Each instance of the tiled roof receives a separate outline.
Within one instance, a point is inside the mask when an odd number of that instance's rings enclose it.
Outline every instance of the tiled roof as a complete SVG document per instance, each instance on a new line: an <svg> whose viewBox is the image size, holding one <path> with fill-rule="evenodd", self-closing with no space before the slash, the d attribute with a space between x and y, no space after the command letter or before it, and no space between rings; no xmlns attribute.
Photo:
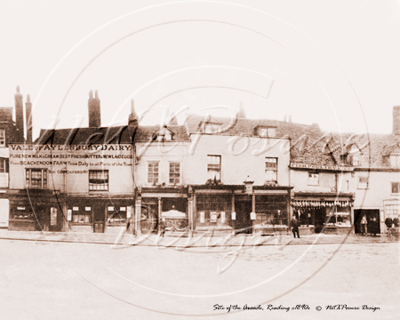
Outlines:
<svg viewBox="0 0 400 320"><path fill-rule="evenodd" d="M68 129L64 129L48 130L42 129L39 138L34 142L44 144L64 144L66 143L70 145L87 144L131 144L131 139L128 126L118 126L116 127L102 127L98 128L92 127ZM139 126L135 135L135 142L147 142L160 130L160 126ZM168 128L173 134L173 141L189 141L189 137L187 135L185 126L169 126Z"/></svg>
<svg viewBox="0 0 400 320"><path fill-rule="evenodd" d="M222 132L218 133L219 135L232 136L256 136L255 128L259 126L270 127L277 127L277 121L273 120L261 119L227 118L218 117L214 117L210 119L205 120L205 117L203 116L193 114L188 117L185 121L185 125L189 134L198 133L204 133L203 126L204 123L220 124L221 126Z"/></svg>
<svg viewBox="0 0 400 320"><path fill-rule="evenodd" d="M136 133L135 140L135 142L147 142L151 140L154 135L158 134L156 133L160 131L160 126L140 126L139 124L139 127ZM189 137L187 134L186 127L181 125L172 125L166 127L168 128L166 129L170 130L173 135L173 141L190 141Z"/></svg>

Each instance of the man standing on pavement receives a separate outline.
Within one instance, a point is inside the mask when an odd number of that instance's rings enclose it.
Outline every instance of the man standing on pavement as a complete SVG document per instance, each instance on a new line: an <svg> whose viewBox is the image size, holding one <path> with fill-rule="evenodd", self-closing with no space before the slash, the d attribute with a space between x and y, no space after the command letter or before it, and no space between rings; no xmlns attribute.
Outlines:
<svg viewBox="0 0 400 320"><path fill-rule="evenodd" d="M366 236L368 235L367 230L368 232L367 227L368 222L367 220L365 215L364 215L361 221L361 228L362 234Z"/></svg>
<svg viewBox="0 0 400 320"><path fill-rule="evenodd" d="M290 227L292 228L293 235L295 239L297 233L297 237L300 238L299 234L298 221L299 220L297 220L295 215L293 215L293 217L290 223Z"/></svg>

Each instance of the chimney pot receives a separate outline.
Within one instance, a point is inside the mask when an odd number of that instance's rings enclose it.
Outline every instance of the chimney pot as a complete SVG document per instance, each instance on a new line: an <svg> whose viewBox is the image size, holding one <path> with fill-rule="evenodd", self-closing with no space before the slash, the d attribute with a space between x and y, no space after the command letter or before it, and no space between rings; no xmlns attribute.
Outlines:
<svg viewBox="0 0 400 320"><path fill-rule="evenodd" d="M21 87L17 86L17 91L15 95L15 110L16 118L17 137L17 142L24 142L24 126L23 105L23 97L21 93L20 92L20 88Z"/></svg>
<svg viewBox="0 0 400 320"><path fill-rule="evenodd" d="M95 94L95 98L93 98L93 92L91 89L89 93L88 107L89 123L89 127L100 127L101 125L101 117L100 100L98 97L98 93L96 89Z"/></svg>
<svg viewBox="0 0 400 320"><path fill-rule="evenodd" d="M26 125L26 131L27 129L26 138L27 142L32 142L32 104L30 100L30 95L27 95L27 101L25 104Z"/></svg>
<svg viewBox="0 0 400 320"><path fill-rule="evenodd" d="M400 135L400 106L394 106L393 109L393 134L396 135Z"/></svg>

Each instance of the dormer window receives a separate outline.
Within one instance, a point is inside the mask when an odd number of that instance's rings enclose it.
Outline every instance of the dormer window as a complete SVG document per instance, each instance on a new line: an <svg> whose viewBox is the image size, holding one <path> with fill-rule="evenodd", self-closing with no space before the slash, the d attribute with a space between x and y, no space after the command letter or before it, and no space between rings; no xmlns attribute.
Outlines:
<svg viewBox="0 0 400 320"><path fill-rule="evenodd" d="M207 123L205 124L204 133L217 133L221 132L221 126L220 124L212 123Z"/></svg>
<svg viewBox="0 0 400 320"><path fill-rule="evenodd" d="M265 138L271 137L275 137L276 133L276 128L272 127L265 127L259 126L261 127L258 127L256 131L257 131L257 135L260 137Z"/></svg>
<svg viewBox="0 0 400 320"><path fill-rule="evenodd" d="M390 156L390 163L392 167L400 167L400 153L391 153Z"/></svg>
<svg viewBox="0 0 400 320"><path fill-rule="evenodd" d="M157 133L157 141L171 141L173 138L173 132L172 132L166 127L162 127Z"/></svg>

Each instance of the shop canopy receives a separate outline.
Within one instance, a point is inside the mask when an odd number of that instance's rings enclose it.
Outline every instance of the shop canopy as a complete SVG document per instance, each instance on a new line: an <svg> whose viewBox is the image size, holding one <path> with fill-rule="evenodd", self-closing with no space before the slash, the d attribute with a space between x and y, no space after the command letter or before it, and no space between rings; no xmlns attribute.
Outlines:
<svg viewBox="0 0 400 320"><path fill-rule="evenodd" d="M346 207L353 206L353 202L351 201L328 200L295 200L290 204L295 208L310 208L317 207L315 208L328 207Z"/></svg>
<svg viewBox="0 0 400 320"><path fill-rule="evenodd" d="M173 218L186 219L186 214L183 212L178 211L173 209L168 211L162 212L161 216L164 218Z"/></svg>

